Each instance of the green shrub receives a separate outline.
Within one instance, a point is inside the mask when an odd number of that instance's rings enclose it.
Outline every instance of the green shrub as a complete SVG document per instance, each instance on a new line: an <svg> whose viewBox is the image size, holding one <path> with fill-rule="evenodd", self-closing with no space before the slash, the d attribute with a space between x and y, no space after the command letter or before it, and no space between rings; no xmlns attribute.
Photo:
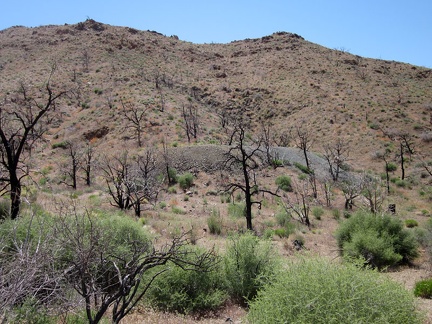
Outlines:
<svg viewBox="0 0 432 324"><path fill-rule="evenodd" d="M389 215L376 215L365 212L357 212L342 223L336 233L337 242L343 256L351 258L363 258L369 264L375 267L381 268L402 262L406 262L412 259L418 255L418 245L413 235L408 230L404 229L401 221Z"/></svg>
<svg viewBox="0 0 432 324"><path fill-rule="evenodd" d="M168 175L170 183L171 184L176 184L178 179L177 172L178 171L174 168L170 168L172 167L168 168Z"/></svg>
<svg viewBox="0 0 432 324"><path fill-rule="evenodd" d="M281 238L286 238L290 236L295 231L295 227L294 224L290 223L286 223L284 227L274 230L274 234L280 237Z"/></svg>
<svg viewBox="0 0 432 324"><path fill-rule="evenodd" d="M408 186L408 182L404 180L398 179L395 182L396 186L402 188L407 188Z"/></svg>
<svg viewBox="0 0 432 324"><path fill-rule="evenodd" d="M305 174L314 174L314 171L308 168L308 167L301 164L297 162L295 162L294 165L296 167Z"/></svg>
<svg viewBox="0 0 432 324"><path fill-rule="evenodd" d="M318 220L320 220L322 215L324 214L324 212L323 208L319 207L320 206L316 206L312 208L312 215Z"/></svg>
<svg viewBox="0 0 432 324"><path fill-rule="evenodd" d="M341 214L339 209L333 209L332 212L333 218L337 220L341 219L340 218L340 214Z"/></svg>
<svg viewBox="0 0 432 324"><path fill-rule="evenodd" d="M278 187L279 188L284 191L288 192L292 192L293 190L292 186L291 179L289 176L283 175L276 178L275 182Z"/></svg>
<svg viewBox="0 0 432 324"><path fill-rule="evenodd" d="M250 308L247 319L250 324L259 323L371 323L421 323L421 315L415 311L415 298L399 284L392 281L379 272L368 270L364 270L353 264L339 264L324 258L312 257L291 261L286 268L279 272L274 281L266 285L260 290L256 299L249 304Z"/></svg>
<svg viewBox="0 0 432 324"><path fill-rule="evenodd" d="M52 149L56 149L59 148L64 149L68 148L69 144L69 142L67 141L63 141L58 143L53 143L52 145Z"/></svg>
<svg viewBox="0 0 432 324"><path fill-rule="evenodd" d="M291 215L284 209L282 209L277 213L276 213L275 217L278 224L283 227L284 226L288 223L289 223L291 219Z"/></svg>
<svg viewBox="0 0 432 324"><path fill-rule="evenodd" d="M237 235L230 238L224 258L224 271L227 284L227 288L230 296L235 300L241 303L246 304L256 296L257 292L263 285L271 280L278 267L279 258L275 254L270 241L263 241L251 233L248 232L242 235Z"/></svg>
<svg viewBox="0 0 432 324"><path fill-rule="evenodd" d="M227 297L221 270L216 264L207 271L184 270L180 267L169 262L164 268L156 268L155 271L160 271L164 269L170 269L158 276L151 286L147 294L147 298L150 304L163 311L176 312L183 314L187 314L193 312L213 310L221 306L225 301Z"/></svg>
<svg viewBox="0 0 432 324"><path fill-rule="evenodd" d="M220 235L222 231L222 219L221 219L219 210L215 209L212 209L210 217L207 219L207 223L209 230L210 233L213 234Z"/></svg>
<svg viewBox="0 0 432 324"><path fill-rule="evenodd" d="M1 199L0 202L0 220L9 218L10 214L10 202L9 200Z"/></svg>
<svg viewBox="0 0 432 324"><path fill-rule="evenodd" d="M177 192L176 188L173 186L172 186L168 188L168 193L171 194L176 194Z"/></svg>
<svg viewBox="0 0 432 324"><path fill-rule="evenodd" d="M414 289L414 295L417 297L432 299L432 279L425 279L427 280L423 280L416 282Z"/></svg>
<svg viewBox="0 0 432 324"><path fill-rule="evenodd" d="M172 206L171 211L175 214L182 215L186 214L186 211L181 208L176 206Z"/></svg>
<svg viewBox="0 0 432 324"><path fill-rule="evenodd" d="M239 204L231 203L228 206L228 214L230 217L238 219L241 218L245 217L246 213L246 207L244 203L237 203Z"/></svg>
<svg viewBox="0 0 432 324"><path fill-rule="evenodd" d="M389 172L393 172L397 170L397 165L395 163L391 162L390 162L386 164L386 171Z"/></svg>
<svg viewBox="0 0 432 324"><path fill-rule="evenodd" d="M416 227L418 226L418 222L416 220L412 219L408 219L404 221L406 227L411 228Z"/></svg>
<svg viewBox="0 0 432 324"><path fill-rule="evenodd" d="M194 178L192 174L190 173L186 173L181 175L180 175L177 180L181 189L186 190L184 189L189 189L193 184Z"/></svg>

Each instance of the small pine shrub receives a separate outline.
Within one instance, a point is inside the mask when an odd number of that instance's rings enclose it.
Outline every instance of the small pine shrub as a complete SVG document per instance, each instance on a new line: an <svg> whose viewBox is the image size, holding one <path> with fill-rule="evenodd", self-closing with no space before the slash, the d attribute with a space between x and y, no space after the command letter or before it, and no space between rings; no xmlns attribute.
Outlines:
<svg viewBox="0 0 432 324"><path fill-rule="evenodd" d="M422 323L422 316L415 311L415 300L413 295L402 286L376 271L362 269L356 264L341 264L324 258L312 257L292 260L279 272L270 284L266 284L259 292L257 297L249 303L249 311L247 317L247 322L252 324L259 323L368 323L405 323L418 324Z"/></svg>
<svg viewBox="0 0 432 324"><path fill-rule="evenodd" d="M191 187L192 187L194 179L193 175L190 173L187 173L180 175L177 180L179 185L181 189L185 190L190 188Z"/></svg>
<svg viewBox="0 0 432 324"><path fill-rule="evenodd" d="M411 232L403 228L402 221L388 215L377 215L365 212L357 212L341 224L336 233L337 242L343 256L350 258L364 259L366 263L378 268L395 265L396 264L409 261L418 255L418 244Z"/></svg>
<svg viewBox="0 0 432 324"><path fill-rule="evenodd" d="M417 297L432 299L432 279L425 279L427 280L423 280L416 282L414 289L414 295Z"/></svg>
<svg viewBox="0 0 432 324"><path fill-rule="evenodd" d="M288 192L292 192L293 190L292 186L291 179L289 176L283 175L276 178L275 182L278 187L279 188L284 191Z"/></svg>
<svg viewBox="0 0 432 324"><path fill-rule="evenodd" d="M415 220L411 219L407 219L406 221L405 219L405 226L409 228L417 227L418 226L418 222Z"/></svg>

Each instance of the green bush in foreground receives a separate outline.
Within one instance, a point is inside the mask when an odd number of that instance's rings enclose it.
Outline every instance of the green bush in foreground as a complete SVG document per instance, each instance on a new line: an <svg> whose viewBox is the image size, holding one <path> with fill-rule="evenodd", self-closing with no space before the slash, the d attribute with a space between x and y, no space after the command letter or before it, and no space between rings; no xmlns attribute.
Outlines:
<svg viewBox="0 0 432 324"><path fill-rule="evenodd" d="M337 242L343 256L350 258L358 258L366 260L366 263L378 268L395 265L395 264L409 261L418 255L418 244L411 232L404 228L402 222L394 217L387 215L377 215L366 212L357 212L342 223L336 233Z"/></svg>
<svg viewBox="0 0 432 324"><path fill-rule="evenodd" d="M224 271L226 278L226 283L229 294L233 299L240 303L245 304L255 297L257 292L263 285L271 280L279 264L279 259L272 248L270 241L261 240L251 232L244 233L246 234L233 236L228 243L227 250L224 259Z"/></svg>
<svg viewBox="0 0 432 324"><path fill-rule="evenodd" d="M227 298L227 294L225 290L224 283L220 266L215 264L209 271L196 271L192 269L185 270L171 262L167 264L169 270L156 277L146 296L150 304L163 311L176 312L183 314L200 311L213 310L221 306ZM160 268L156 268L155 271L160 271Z"/></svg>
<svg viewBox="0 0 432 324"><path fill-rule="evenodd" d="M417 297L427 298L432 299L432 279L425 279L427 280L422 280L418 282L416 282L414 289L414 295Z"/></svg>
<svg viewBox="0 0 432 324"><path fill-rule="evenodd" d="M322 258L305 258L300 260L294 260L277 275L276 279L261 290L255 300L249 304L250 308L247 319L251 323L355 323L421 323L421 316L415 310L415 298L400 285L392 281L376 271L360 268L353 264L338 264Z"/></svg>

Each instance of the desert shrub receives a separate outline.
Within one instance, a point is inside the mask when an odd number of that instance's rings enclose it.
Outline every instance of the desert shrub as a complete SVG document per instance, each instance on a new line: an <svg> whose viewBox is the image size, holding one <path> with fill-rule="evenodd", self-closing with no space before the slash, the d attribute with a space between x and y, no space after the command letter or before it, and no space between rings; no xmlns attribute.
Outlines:
<svg viewBox="0 0 432 324"><path fill-rule="evenodd" d="M59 148L64 149L68 148L69 144L69 142L67 141L61 141L63 142L53 143L52 145L52 149L56 149Z"/></svg>
<svg viewBox="0 0 432 324"><path fill-rule="evenodd" d="M408 219L404 221L406 227L411 228L416 227L418 226L418 222L416 220L412 219Z"/></svg>
<svg viewBox="0 0 432 324"><path fill-rule="evenodd" d="M212 310L217 308L223 304L227 298L227 294L225 290L224 282L220 268L220 264L215 263L208 271L196 271L192 268L184 269L170 262L163 268L156 268L154 271L169 269L157 277L147 293L147 299L150 304L160 310L185 314L193 312ZM201 252L197 249L197 253Z"/></svg>
<svg viewBox="0 0 432 324"><path fill-rule="evenodd" d="M407 188L408 186L408 182L404 180L398 179L395 182L396 186L402 188Z"/></svg>
<svg viewBox="0 0 432 324"><path fill-rule="evenodd" d="M181 189L189 189L193 184L194 178L192 174L190 173L186 173L181 175L177 178L177 180Z"/></svg>
<svg viewBox="0 0 432 324"><path fill-rule="evenodd" d="M341 214L339 209L333 209L332 212L333 218L337 220L341 219L340 218L340 214Z"/></svg>
<svg viewBox="0 0 432 324"><path fill-rule="evenodd" d="M183 215L186 214L186 211L181 208L176 206L172 206L171 209L171 211L175 214L179 215Z"/></svg>
<svg viewBox="0 0 432 324"><path fill-rule="evenodd" d="M363 258L370 265L380 268L393 265L402 262L406 262L412 259L418 255L418 244L411 232L403 228L402 221L388 215L376 215L366 212L360 212L356 213L342 223L336 233L337 242L343 256L351 258Z"/></svg>
<svg viewBox="0 0 432 324"><path fill-rule="evenodd" d="M168 175L170 183L173 184L177 183L178 180L177 171L175 168L170 168L172 167L168 168Z"/></svg>
<svg viewBox="0 0 432 324"><path fill-rule="evenodd" d="M9 200L1 199L0 202L0 220L9 218L10 214L10 202Z"/></svg>
<svg viewBox="0 0 432 324"><path fill-rule="evenodd" d="M250 232L240 235L236 235L230 238L224 258L224 272L227 284L228 294L235 300L241 303L246 304L256 296L258 290L266 283L271 281L279 263L279 259L272 248L270 241L261 240Z"/></svg>
<svg viewBox="0 0 432 324"><path fill-rule="evenodd" d="M318 220L320 220L322 215L324 214L324 212L323 208L319 207L320 206L316 206L312 208L312 215Z"/></svg>
<svg viewBox="0 0 432 324"><path fill-rule="evenodd" d="M249 304L250 308L247 319L251 323L392 323L421 323L421 315L414 311L415 305L414 297L400 285L392 281L379 272L360 268L354 264L343 264L335 263L327 259L314 257L291 260L287 267L278 273L274 281L266 285L260 290L256 299Z"/></svg>
<svg viewBox="0 0 432 324"><path fill-rule="evenodd" d="M276 212L275 217L277 222L280 226L284 226L288 223L289 223L291 219L291 215L284 209L282 209L277 213Z"/></svg>
<svg viewBox="0 0 432 324"><path fill-rule="evenodd" d="M294 165L296 167L305 174L314 174L314 171L308 168L308 167L301 164L297 162L295 162Z"/></svg>
<svg viewBox="0 0 432 324"><path fill-rule="evenodd" d="M245 217L246 213L246 207L244 203L230 203L228 206L228 215L233 218L237 218L236 219Z"/></svg>
<svg viewBox="0 0 432 324"><path fill-rule="evenodd" d="M275 182L278 187L279 188L284 191L288 192L292 192L293 190L292 186L291 179L289 176L283 175L276 178Z"/></svg>
<svg viewBox="0 0 432 324"><path fill-rule="evenodd" d="M432 299L432 279L425 279L427 280L423 280L416 282L414 289L414 295L417 297Z"/></svg>
<svg viewBox="0 0 432 324"><path fill-rule="evenodd" d="M386 164L386 171L389 172L395 172L397 169L397 165L395 163L391 162L390 162Z"/></svg>
<svg viewBox="0 0 432 324"><path fill-rule="evenodd" d="M295 225L292 223L288 222L281 228L277 228L274 232L275 235L277 235L281 238L286 238L288 237L295 232Z"/></svg>
<svg viewBox="0 0 432 324"><path fill-rule="evenodd" d="M209 229L209 232L212 234L220 235L222 231L222 219L221 219L219 210L215 209L212 209L211 214L207 220L207 224Z"/></svg>
<svg viewBox="0 0 432 324"><path fill-rule="evenodd" d="M172 186L168 188L168 193L171 194L176 194L177 192L176 188L173 186Z"/></svg>

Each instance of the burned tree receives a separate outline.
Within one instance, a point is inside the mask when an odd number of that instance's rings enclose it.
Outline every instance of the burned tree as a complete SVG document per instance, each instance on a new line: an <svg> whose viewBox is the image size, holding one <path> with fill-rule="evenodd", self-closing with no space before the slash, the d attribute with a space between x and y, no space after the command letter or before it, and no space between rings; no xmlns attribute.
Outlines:
<svg viewBox="0 0 432 324"><path fill-rule="evenodd" d="M333 143L324 145L324 158L326 159L329 166L329 171L333 181L338 181L340 173L342 169L344 164L347 160L349 155L349 151L348 144L339 138Z"/></svg>
<svg viewBox="0 0 432 324"><path fill-rule="evenodd" d="M397 141L399 145L399 150L396 155L399 160L400 164L401 172L401 180L405 180L405 165L406 159L405 155L408 154L410 158L414 153L414 146L412 137L409 133L399 130L392 129L388 130L383 130L383 132L389 139L393 141Z"/></svg>
<svg viewBox="0 0 432 324"><path fill-rule="evenodd" d="M246 123L238 120L231 135L231 142L234 143L229 149L225 163L225 167L229 169L234 169L239 168L241 171L241 180L235 182L231 182L226 185L226 191L233 193L237 190L239 190L244 193L246 208L245 213L246 221L248 230L253 230L252 221L252 206L256 203L260 209L261 205L261 201L252 198L260 193L268 193L273 194L272 192L259 188L256 176L256 171L266 163L262 159L263 154L262 149L262 138L259 138L255 143L249 142L248 144L248 137L246 134Z"/></svg>
<svg viewBox="0 0 432 324"><path fill-rule="evenodd" d="M282 198L282 203L285 210L291 214L294 214L302 224L305 224L310 229L311 224L309 219L310 207L310 203L313 198L313 193L311 190L310 182L303 180L299 183L294 183L294 193L291 197L287 196L283 199Z"/></svg>
<svg viewBox="0 0 432 324"><path fill-rule="evenodd" d="M84 177L85 182L87 186L90 186L92 181L92 176L93 170L95 166L96 160L96 154L95 149L91 143L87 142L86 146L83 151L82 158L81 168L84 172L85 176Z"/></svg>
<svg viewBox="0 0 432 324"><path fill-rule="evenodd" d="M131 167L132 169L130 158L127 152L124 152L119 155L109 158L105 156L101 168L103 172L103 176L108 188L108 192L112 199L111 204L119 209L123 210L132 208L133 204L131 197Z"/></svg>
<svg viewBox="0 0 432 324"><path fill-rule="evenodd" d="M69 160L63 168L64 178L63 183L71 187L75 190L77 189L77 184L78 172L81 167L82 157L82 153L81 149L77 143L71 142L67 142L66 147L67 151L68 159Z"/></svg>
<svg viewBox="0 0 432 324"><path fill-rule="evenodd" d="M191 140L191 138L196 139L198 134L199 119L198 118L198 110L196 106L195 106L190 102L189 101L188 105L182 105L182 110L181 114L183 119L183 128L185 131L189 143Z"/></svg>
<svg viewBox="0 0 432 324"><path fill-rule="evenodd" d="M36 141L39 140L46 131L50 121L49 117L55 109L57 101L67 92L63 91L55 91L50 83L51 75L44 87L37 92L33 92L23 83L18 91L12 95L4 98L0 104L0 163L2 169L0 180L3 185L1 192L10 194L11 206L11 218L14 219L18 217L21 203L22 179L28 175L28 171L26 168L25 161Z"/></svg>
<svg viewBox="0 0 432 324"><path fill-rule="evenodd" d="M132 103L126 103L123 101L121 101L122 107L122 112L129 124L128 127L133 129L138 146L141 147L142 145L142 133L143 135L146 119L146 115L149 107L141 108Z"/></svg>

